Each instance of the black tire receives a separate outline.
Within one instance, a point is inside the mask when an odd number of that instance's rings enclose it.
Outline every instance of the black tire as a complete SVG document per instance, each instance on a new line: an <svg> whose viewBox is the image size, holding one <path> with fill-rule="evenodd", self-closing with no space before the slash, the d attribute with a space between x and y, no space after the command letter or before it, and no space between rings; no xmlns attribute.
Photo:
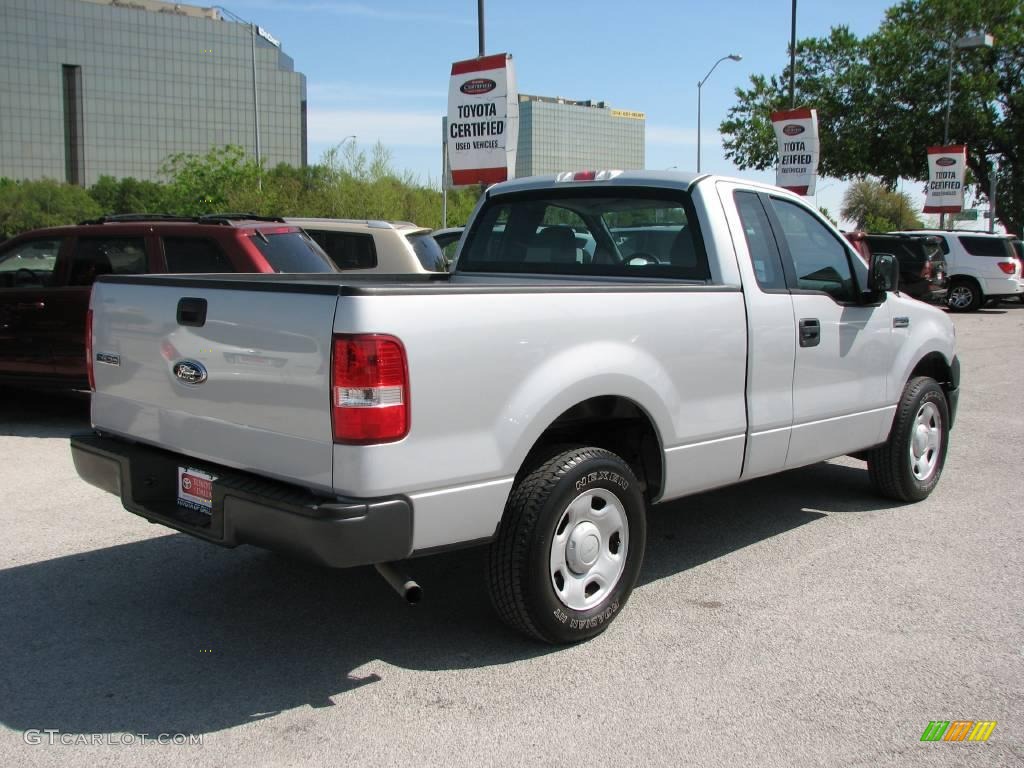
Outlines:
<svg viewBox="0 0 1024 768"><path fill-rule="evenodd" d="M510 494L496 538L490 547L487 566L490 597L498 616L509 626L533 638L552 644L574 643L593 637L602 632L624 607L640 573L646 541L646 507L637 479L627 464L614 453L595 447L572 447L545 461L520 479ZM568 542L585 526L587 514L604 515L606 504L609 517L620 521L626 529L620 534L598 532L595 558L611 563L621 553L618 578L588 594L596 582L587 583L586 571L552 571L555 553L561 551L558 538ZM566 575L588 603L579 610L570 607L556 589L561 575L563 589L567 588ZM575 511L585 507L587 511L580 518ZM573 552L583 552L582 545Z"/></svg>
<svg viewBox="0 0 1024 768"><path fill-rule="evenodd" d="M949 443L949 412L945 393L934 379L924 376L912 378L906 385L897 408L890 434L886 443L870 451L867 458L870 478L877 490L884 496L901 501L910 502L923 500L935 489L941 475ZM933 445L928 439L933 436L937 437L938 445Z"/></svg>
<svg viewBox="0 0 1024 768"><path fill-rule="evenodd" d="M978 285L973 280L962 278L954 278L950 283L947 295L947 307L954 312L966 312L978 310L984 301L984 297Z"/></svg>

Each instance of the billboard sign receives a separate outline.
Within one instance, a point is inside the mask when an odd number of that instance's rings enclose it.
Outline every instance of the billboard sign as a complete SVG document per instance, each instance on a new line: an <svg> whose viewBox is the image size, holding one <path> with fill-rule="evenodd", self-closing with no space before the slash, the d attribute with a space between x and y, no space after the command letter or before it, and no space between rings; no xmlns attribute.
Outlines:
<svg viewBox="0 0 1024 768"><path fill-rule="evenodd" d="M497 183L514 177L518 134L518 98L511 55L503 53L453 63L451 70L446 131L448 161L454 186Z"/></svg>
<svg viewBox="0 0 1024 768"><path fill-rule="evenodd" d="M966 145L951 145L949 146L934 146L927 149L928 155L929 175L924 208L924 213L958 213L963 209L964 199L964 187L966 163Z"/></svg>
<svg viewBox="0 0 1024 768"><path fill-rule="evenodd" d="M819 153L818 125L816 109L803 109L773 112L771 117L778 143L779 161L777 168L777 185L800 195L813 195L815 190Z"/></svg>

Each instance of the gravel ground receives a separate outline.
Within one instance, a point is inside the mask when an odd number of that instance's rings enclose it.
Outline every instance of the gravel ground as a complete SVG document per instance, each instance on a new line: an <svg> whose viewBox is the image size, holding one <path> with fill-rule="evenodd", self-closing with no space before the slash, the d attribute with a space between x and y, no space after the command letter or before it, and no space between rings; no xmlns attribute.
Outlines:
<svg viewBox="0 0 1024 768"><path fill-rule="evenodd" d="M78 480L68 454L67 434L89 427L86 397L0 392L0 455L7 502L0 513L0 766L124 766L458 765L1005 766L1024 763L1024 518L1021 511L1024 354L1024 307L1007 305L956 318L963 372L960 412L940 488L924 503L897 506L873 495L863 463L844 458L652 509L647 560L629 606L604 635L578 647L554 649L522 640L499 625L490 613L478 549L417 561L411 569L424 588L424 603L407 608L372 570L325 571L253 548L223 550L152 525L122 510L118 501ZM921 743L919 738L930 720L998 720L988 743ZM138 734L187 733L202 744L143 744Z"/></svg>

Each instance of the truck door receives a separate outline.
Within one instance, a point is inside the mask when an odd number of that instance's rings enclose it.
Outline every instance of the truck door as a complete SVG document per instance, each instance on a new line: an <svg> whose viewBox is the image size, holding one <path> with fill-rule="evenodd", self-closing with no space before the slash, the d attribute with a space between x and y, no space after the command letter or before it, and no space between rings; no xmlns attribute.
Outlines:
<svg viewBox="0 0 1024 768"><path fill-rule="evenodd" d="M763 195L740 188L730 182L718 182L718 189L737 253L747 310L748 366L746 390L748 430L742 478L750 478L775 472L785 467L793 419L793 375L796 351L793 315L793 299L788 288L780 251L771 226Z"/></svg>
<svg viewBox="0 0 1024 768"><path fill-rule="evenodd" d="M885 300L876 305L864 305L860 299L866 271L844 242L815 212L794 200L769 194L761 196L782 257L787 286L792 300L794 335L796 344L792 384L793 422L785 466L794 467L868 447L883 439L892 415L892 404L887 402L886 385L893 354L890 310Z"/></svg>

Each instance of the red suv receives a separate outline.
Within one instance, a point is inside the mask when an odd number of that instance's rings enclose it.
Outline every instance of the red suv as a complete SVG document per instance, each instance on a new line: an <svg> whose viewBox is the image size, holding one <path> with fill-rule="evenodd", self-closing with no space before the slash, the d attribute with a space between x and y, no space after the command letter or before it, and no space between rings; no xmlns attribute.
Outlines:
<svg viewBox="0 0 1024 768"><path fill-rule="evenodd" d="M0 382L87 388L84 336L92 283L99 274L204 273L337 272L327 255L302 230L279 219L262 218L247 214L218 214L192 218L152 215L111 216L77 225L32 230L0 244Z"/></svg>

